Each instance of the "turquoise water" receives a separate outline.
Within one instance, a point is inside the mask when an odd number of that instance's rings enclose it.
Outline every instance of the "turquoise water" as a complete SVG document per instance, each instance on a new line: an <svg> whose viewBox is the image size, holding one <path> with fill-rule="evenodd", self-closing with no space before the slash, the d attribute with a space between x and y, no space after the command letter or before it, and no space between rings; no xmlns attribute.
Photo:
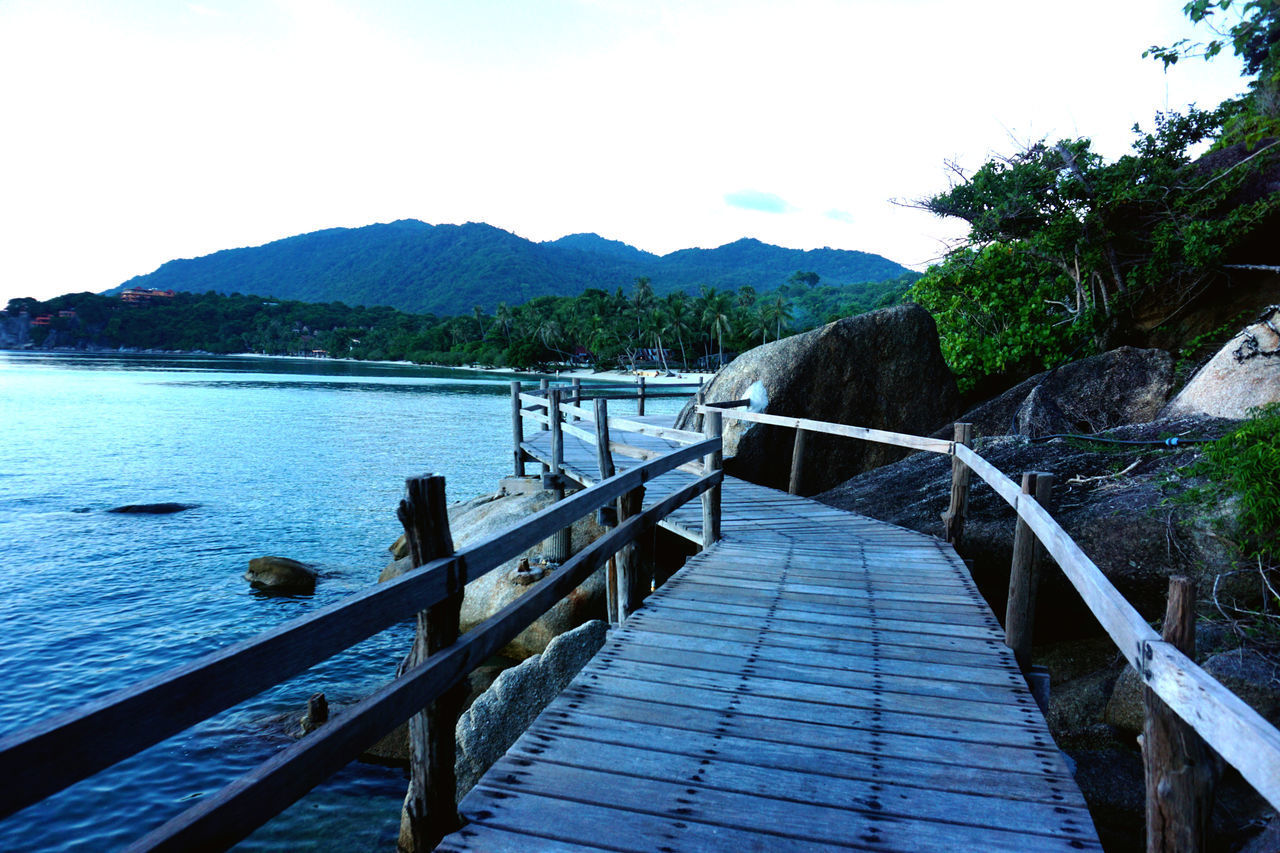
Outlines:
<svg viewBox="0 0 1280 853"><path fill-rule="evenodd" d="M426 472L443 473L451 501L490 491L509 471L509 376L365 363L238 358L0 353L0 579L5 593L0 598L0 734L16 729L335 601L374 583L400 528L393 513L406 477ZM399 625L304 674L0 823L0 850L97 850L117 848L223 785L291 742L273 729L272 719L300 712L310 694L323 690L332 705L353 702L392 677L412 630ZM240 845L245 850L388 850L394 845L405 778L401 770L355 763ZM314 596L270 597L254 592L241 577L250 558L273 553L315 564L321 576ZM172 501L200 505L174 516L108 514L112 506Z"/></svg>

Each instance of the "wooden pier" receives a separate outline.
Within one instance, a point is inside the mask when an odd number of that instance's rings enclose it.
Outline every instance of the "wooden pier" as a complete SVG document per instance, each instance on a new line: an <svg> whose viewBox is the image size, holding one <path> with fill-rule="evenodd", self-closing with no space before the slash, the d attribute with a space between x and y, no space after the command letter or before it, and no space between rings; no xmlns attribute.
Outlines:
<svg viewBox="0 0 1280 853"><path fill-rule="evenodd" d="M1030 649L1039 571L1062 571L1144 685L1148 850L1204 851L1218 757L1280 809L1280 732L1194 663L1192 584L1174 577L1162 635L1129 604L1045 509L1052 476L1025 471L1021 487L971 449L966 425L957 423L954 441L744 410L745 401L706 402L698 392L699 432L681 431L643 413L646 392L597 394L589 410L581 384L526 392L514 381L511 399L514 474L534 462L557 501L507 530L455 550L450 532L443 476L411 477L398 512L417 567L402 576L0 738L0 820L397 624L417 617L414 647L395 679L266 761L164 821L140 821L131 852L229 849L405 721L410 721L411 778L399 839L405 850L516 851L967 850L1099 850L1091 819L1027 683L1046 701ZM724 418L795 430L790 491L797 492L808 433L823 433L935 453L954 476L938 539L724 476L721 428ZM611 631L606 645L459 804L455 802L455 727L467 675L602 567L608 572ZM1002 631L952 547L963 535L970 476L989 485L1018 515L1009 597ZM510 562L542 542L560 563L487 620L459 636L458 618L466 584ZM646 565L657 526L694 542L696 555L655 590ZM567 527L595 513L610 530L572 554ZM637 416L609 415L608 400L635 400Z"/></svg>
<svg viewBox="0 0 1280 853"><path fill-rule="evenodd" d="M440 850L776 850L817 849L1058 851L1100 849L1088 811L996 621L953 549L940 540L728 477L722 487L722 541L696 555L615 631L604 648L459 806L467 826L444 840ZM566 475L592 482L596 449L569 435L563 444ZM695 541L703 539L695 506L671 514L662 525ZM677 470L649 484L653 500L693 479ZM659 437L628 434L626 441L649 449L671 450ZM549 433L536 433L529 443L535 456L550 458Z"/></svg>

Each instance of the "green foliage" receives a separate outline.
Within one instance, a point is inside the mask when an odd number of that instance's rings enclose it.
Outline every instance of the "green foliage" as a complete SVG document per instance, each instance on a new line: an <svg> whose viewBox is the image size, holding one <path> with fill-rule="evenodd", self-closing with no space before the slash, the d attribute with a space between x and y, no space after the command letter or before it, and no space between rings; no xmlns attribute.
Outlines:
<svg viewBox="0 0 1280 853"><path fill-rule="evenodd" d="M1217 441L1207 445L1199 459L1181 473L1187 476L1204 478L1204 484L1187 490L1183 499L1205 503L1217 503L1226 498L1234 497L1238 500L1237 517L1243 537L1240 548L1246 556L1275 562L1280 558L1280 491L1277 486L1280 481L1280 403L1275 403L1252 411L1249 419Z"/></svg>
<svg viewBox="0 0 1280 853"><path fill-rule="evenodd" d="M949 190L921 203L935 214L960 218L969 224L968 240L913 288L912 298L934 311L950 311L955 315L944 324L944 349L967 387L1025 357L1049 366L1068 343L1088 341L1092 350L1106 350L1126 340L1133 327L1132 306L1155 287L1172 299L1185 299L1198 292L1226 253L1280 207L1280 193L1241 203L1234 195L1265 160L1250 164L1228 157L1216 170L1190 161L1189 149L1212 136L1241 112L1241 103L1231 101L1214 110L1158 115L1151 131L1136 130L1133 152L1109 164L1094 152L1088 139L1063 140L1051 146L1041 141L1011 156L993 159ZM968 329L961 321L971 314L985 320ZM965 309L958 299L976 300L982 307Z"/></svg>
<svg viewBox="0 0 1280 853"><path fill-rule="evenodd" d="M1001 243L952 253L943 263L930 268L912 287L908 296L931 312L937 323L944 357L957 375L961 391L968 391L983 377L1019 370L1028 374L1064 362L1069 354L1082 348L1078 327L1057 322L1054 303L1069 287L1062 276L1029 252Z"/></svg>

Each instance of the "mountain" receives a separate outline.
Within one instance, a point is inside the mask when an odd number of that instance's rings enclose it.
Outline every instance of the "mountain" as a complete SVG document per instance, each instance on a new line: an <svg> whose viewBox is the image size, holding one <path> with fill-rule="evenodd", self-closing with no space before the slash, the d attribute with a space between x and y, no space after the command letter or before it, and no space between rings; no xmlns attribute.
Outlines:
<svg viewBox="0 0 1280 853"><path fill-rule="evenodd" d="M629 288L637 277L648 276L658 295L677 290L695 291L703 284L721 289L750 285L762 293L782 285L795 270L817 271L825 285L887 280L910 271L876 254L833 249L791 250L746 238L715 249L684 249L661 257L594 234L576 234L539 244L488 224L433 225L410 219L352 229L334 228L287 238L257 247L225 250L200 258L169 261L150 274L134 277L110 292L137 287L179 291L237 293L308 302L342 302L352 305L386 305L410 312L449 315L470 313L475 305L491 312L499 302L518 304L539 296L573 296L589 288Z"/></svg>

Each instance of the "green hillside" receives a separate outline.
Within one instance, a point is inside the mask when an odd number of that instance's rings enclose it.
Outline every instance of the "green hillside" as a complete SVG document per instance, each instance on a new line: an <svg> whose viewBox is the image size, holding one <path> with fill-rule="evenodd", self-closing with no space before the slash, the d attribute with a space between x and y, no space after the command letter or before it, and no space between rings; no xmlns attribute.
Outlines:
<svg viewBox="0 0 1280 853"><path fill-rule="evenodd" d="M799 269L815 271L825 283L840 285L893 279L909 272L905 267L871 253L828 249L804 251L782 248L747 239L714 249L685 249L661 257L593 234L578 234L539 244L487 224L432 225L411 219L352 229L330 229L283 239L259 247L225 250L201 258L169 261L154 272L125 281L120 288L138 287L193 292L242 293L309 302L341 301L353 305L387 305L407 312L452 315L469 313L476 305L490 312L501 302L518 305L538 296L575 296L590 288L612 290L646 276L659 296L678 291L695 293L702 285L731 290L747 285L763 293L784 284L791 273Z"/></svg>

